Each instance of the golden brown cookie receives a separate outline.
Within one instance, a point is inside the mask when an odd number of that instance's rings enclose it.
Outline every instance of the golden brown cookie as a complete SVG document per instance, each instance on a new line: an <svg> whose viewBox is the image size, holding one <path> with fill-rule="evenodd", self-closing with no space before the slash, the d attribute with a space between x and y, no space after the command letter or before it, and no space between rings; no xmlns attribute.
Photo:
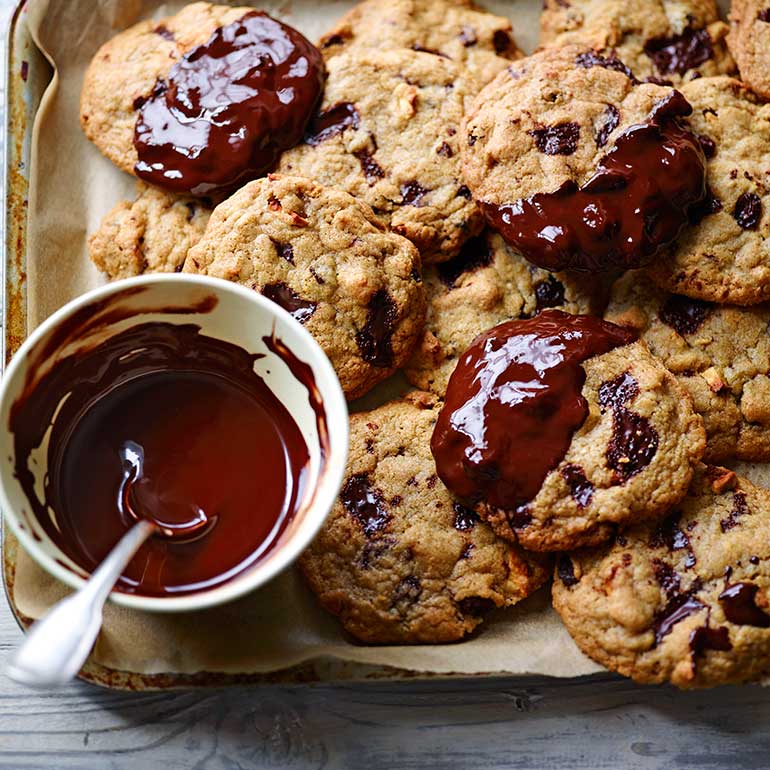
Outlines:
<svg viewBox="0 0 770 770"><path fill-rule="evenodd" d="M348 399L358 397L403 365L410 356L424 321L425 305L418 250L406 239L385 230L367 205L344 192L302 178L274 175L249 183L215 209L201 240L189 251L184 270L234 281L259 291L291 313L316 338L332 362Z"/></svg>
<svg viewBox="0 0 770 770"><path fill-rule="evenodd" d="M703 417L707 435L705 459L711 462L736 458L757 461L770 461L770 337L768 331L770 308L765 304L747 308L715 304L667 293L655 286L649 278L638 271L628 273L615 284L605 318L618 324L635 328L651 350L675 376L692 397L695 410Z"/></svg>
<svg viewBox="0 0 770 770"><path fill-rule="evenodd" d="M730 15L731 28L727 40L731 52L737 63L740 73L741 79L763 99L770 99L770 5L764 0L731 0Z"/></svg>
<svg viewBox="0 0 770 770"><path fill-rule="evenodd" d="M352 415L348 466L340 496L319 536L301 558L300 564L309 584L323 606L339 618L347 631L367 643L437 643L458 640L478 626L488 610L515 604L536 590L547 578L547 562L499 539L473 512L460 505L437 478L429 444L436 413L431 397L420 393L411 400L393 402L372 411Z"/></svg>
<svg viewBox="0 0 770 770"><path fill-rule="evenodd" d="M573 553L559 558L553 588L553 604L579 647L593 659L612 670L644 683L669 682L686 689L757 680L770 673L770 541L766 535L770 522L770 493L722 468L700 466L687 495L661 525L644 524L624 532L613 543L597 550Z"/></svg>

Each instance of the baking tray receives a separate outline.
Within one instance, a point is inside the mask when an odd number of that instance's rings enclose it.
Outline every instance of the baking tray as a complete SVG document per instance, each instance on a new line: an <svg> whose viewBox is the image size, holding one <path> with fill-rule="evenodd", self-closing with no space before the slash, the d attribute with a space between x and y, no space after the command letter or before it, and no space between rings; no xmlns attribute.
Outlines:
<svg viewBox="0 0 770 770"><path fill-rule="evenodd" d="M26 24L26 2L17 5L6 30L5 71L6 102L3 157L5 172L1 180L4 197L2 254L0 260L0 279L4 288L1 293L3 328L0 343L0 372L28 334L26 281L28 190L33 123L43 94L53 75L52 68L33 42ZM138 691L267 683L288 683L295 684L338 681L485 678L510 675L503 671L474 674L435 673L342 661L330 658L319 658L308 663L265 674L227 674L203 671L195 674L141 674L109 668L89 661L81 671L80 679L109 688ZM14 585L19 544L10 531L2 530L2 571L3 585L12 613L23 630L34 621L22 613L14 602Z"/></svg>

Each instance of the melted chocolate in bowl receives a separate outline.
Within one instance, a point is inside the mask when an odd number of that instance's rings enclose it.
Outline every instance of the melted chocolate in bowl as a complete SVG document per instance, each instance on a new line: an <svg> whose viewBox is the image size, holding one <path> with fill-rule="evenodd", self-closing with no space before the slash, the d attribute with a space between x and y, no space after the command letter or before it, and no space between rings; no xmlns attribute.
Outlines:
<svg viewBox="0 0 770 770"><path fill-rule="evenodd" d="M563 459L575 431L583 424L588 412L588 405L581 392L586 377L581 362L636 340L633 332L592 316L574 316L555 310L545 310L531 319L506 322L479 336L460 359L448 385L444 404L432 435L431 448L439 477L453 493L466 502L484 501L495 507L514 511L535 497L548 473Z"/></svg>
<svg viewBox="0 0 770 770"><path fill-rule="evenodd" d="M569 268L591 271L638 267L650 261L659 251L673 242L688 223L690 215L707 195L705 157L698 139L676 119L691 114L692 108L679 92L675 91L656 105L646 122L628 128L618 136L613 147L601 160L594 175L581 187L569 180L554 192L542 193L504 205L480 202L481 209L490 224L531 262L552 272Z"/></svg>
<svg viewBox="0 0 770 770"><path fill-rule="evenodd" d="M239 20L216 30L206 43L189 51L172 68L167 81L158 80L149 97L137 100L138 117L133 138L139 159L134 169L138 176L155 185L174 191L202 195L217 189L229 189L261 175L271 167L281 152L299 142L320 98L324 79L324 67L319 51L297 31L261 12L249 12Z"/></svg>
<svg viewBox="0 0 770 770"><path fill-rule="evenodd" d="M215 587L244 572L268 553L305 502L310 464L309 449L292 415L253 369L257 356L231 343L203 335L197 325L149 322L129 328L92 347L65 357L15 402L9 425L14 436L17 476L44 531L76 563L91 572L139 516L158 521L169 531L206 518L208 525L188 538L154 536L141 547L116 586L120 591L151 596L178 596ZM263 340L308 390L323 448L327 437L324 411L310 367L297 359L278 338L268 337ZM38 500L29 457L50 429L44 499Z"/></svg>

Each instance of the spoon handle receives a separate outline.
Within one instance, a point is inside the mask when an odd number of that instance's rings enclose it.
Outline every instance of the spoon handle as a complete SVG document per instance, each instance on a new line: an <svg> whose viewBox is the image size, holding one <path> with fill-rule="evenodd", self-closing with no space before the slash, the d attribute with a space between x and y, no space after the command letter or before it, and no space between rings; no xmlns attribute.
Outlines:
<svg viewBox="0 0 770 770"><path fill-rule="evenodd" d="M142 520L129 530L120 540L82 588L58 603L42 618L34 624L26 638L10 660L5 673L19 683L38 688L51 688L65 684L77 674L86 660L101 627L103 605L114 585L138 549L156 528L152 522Z"/></svg>

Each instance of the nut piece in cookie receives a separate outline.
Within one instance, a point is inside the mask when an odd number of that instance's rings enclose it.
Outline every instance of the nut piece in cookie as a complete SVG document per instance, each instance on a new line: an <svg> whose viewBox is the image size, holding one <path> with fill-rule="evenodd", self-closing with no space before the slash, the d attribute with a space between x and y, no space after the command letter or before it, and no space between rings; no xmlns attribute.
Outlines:
<svg viewBox="0 0 770 770"><path fill-rule="evenodd" d="M470 510L457 503L437 477L428 442L438 413L424 393L421 398L396 402L352 416L348 467L340 496L320 534L299 562L313 592L327 610L338 616L347 631L367 643L440 643L460 639L480 624L487 610L512 605L534 592L547 578L546 562L495 536L491 529Z"/></svg>
<svg viewBox="0 0 770 770"><path fill-rule="evenodd" d="M644 683L670 682L685 689L756 680L770 673L770 493L720 467L699 466L688 493L666 520L659 524L641 524L618 535L613 543L595 551L583 551L559 557L553 588L553 604L579 647L590 657L610 669Z"/></svg>
<svg viewBox="0 0 770 770"><path fill-rule="evenodd" d="M741 79L761 97L770 100L770 4L765 0L732 0L730 8L731 28L727 40L731 52L737 63L740 73Z"/></svg>
<svg viewBox="0 0 770 770"><path fill-rule="evenodd" d="M564 550L605 541L617 526L660 516L683 496L705 445L704 429L684 390L632 331L590 316L575 316L547 309L533 319L509 321L479 336L461 358L450 380L431 444L439 477L457 497L480 513L499 535L533 550Z"/></svg>
<svg viewBox="0 0 770 770"><path fill-rule="evenodd" d="M649 269L654 280L669 291L699 299L743 305L752 305L770 299L770 253L767 248L770 235L770 125L770 105L763 104L743 83L728 77L698 79L682 86L681 91L694 109L689 122L703 145L707 158L707 182L710 193L696 215L694 225L685 231L672 249L662 255Z"/></svg>
<svg viewBox="0 0 770 770"><path fill-rule="evenodd" d="M665 0L638 0L633 3L621 0L544 0L544 9L541 18L541 45L551 47L577 43L594 49L599 53L622 61L639 80L675 85L697 77L732 73L735 67L724 42L729 28L720 19L715 0L677 0L676 4Z"/></svg>
<svg viewBox="0 0 770 770"><path fill-rule="evenodd" d="M770 337L768 331L770 308L765 304L749 308L715 304L668 293L654 285L651 280L639 272L630 272L616 282L605 317L609 321L634 329L691 395L695 409L703 418L707 436L707 444L704 459L711 462L735 458L754 461L770 461Z"/></svg>
<svg viewBox="0 0 770 770"><path fill-rule="evenodd" d="M299 142L321 96L324 70L321 54L300 33L260 11L197 3L158 23L142 22L112 39L98 51L86 73L81 98L81 121L86 134L115 164L164 189L201 195L217 190L229 190L267 171L281 151Z"/></svg>
<svg viewBox="0 0 770 770"><path fill-rule="evenodd" d="M425 304L418 252L410 241L386 230L367 205L340 190L328 188L308 179L273 175L250 183L215 208L203 237L188 253L184 270L238 282L257 291L282 306L310 331L330 358L348 398L358 397L403 365L410 356L424 322Z"/></svg>
<svg viewBox="0 0 770 770"><path fill-rule="evenodd" d="M368 203L386 221L392 230L414 241L426 263L446 261L457 253L463 242L480 231L483 221L461 176L460 131L466 88L458 76L458 66L443 57L408 50L380 51L366 49L335 56L328 63L328 79L321 111L310 124L304 143L282 154L278 171L313 178L326 185L337 187Z"/></svg>
<svg viewBox="0 0 770 770"><path fill-rule="evenodd" d="M657 85L639 84L612 61L573 45L562 49L546 50L514 63L480 92L466 120L462 145L464 178L490 225L529 260L548 270L575 268L594 272L643 265L676 239L688 222L690 211L706 197L704 149L682 120L692 109L678 91Z"/></svg>
<svg viewBox="0 0 770 770"><path fill-rule="evenodd" d="M197 243L204 231L211 212L211 204L207 200L163 191L140 182L137 186L137 198L133 201L122 201L104 216L98 230L88 238L89 255L95 265L111 279L125 278L153 272L181 272L189 247Z"/></svg>
<svg viewBox="0 0 770 770"><path fill-rule="evenodd" d="M364 0L347 13L334 28L321 39L319 46L324 56L328 59L353 48L382 50L409 49L431 53L450 59L462 67L479 90L512 60L522 55L514 42L510 20L484 11L466 0Z"/></svg>
<svg viewBox="0 0 770 770"><path fill-rule="evenodd" d="M447 262L426 268L423 275L428 308L425 330L405 371L407 378L416 387L442 395L459 357L479 334L504 321L530 317L549 307L577 314L591 314L600 311L605 292L598 280L573 272L551 273L534 266L508 246L499 234L488 230L466 242L458 255Z"/></svg>

